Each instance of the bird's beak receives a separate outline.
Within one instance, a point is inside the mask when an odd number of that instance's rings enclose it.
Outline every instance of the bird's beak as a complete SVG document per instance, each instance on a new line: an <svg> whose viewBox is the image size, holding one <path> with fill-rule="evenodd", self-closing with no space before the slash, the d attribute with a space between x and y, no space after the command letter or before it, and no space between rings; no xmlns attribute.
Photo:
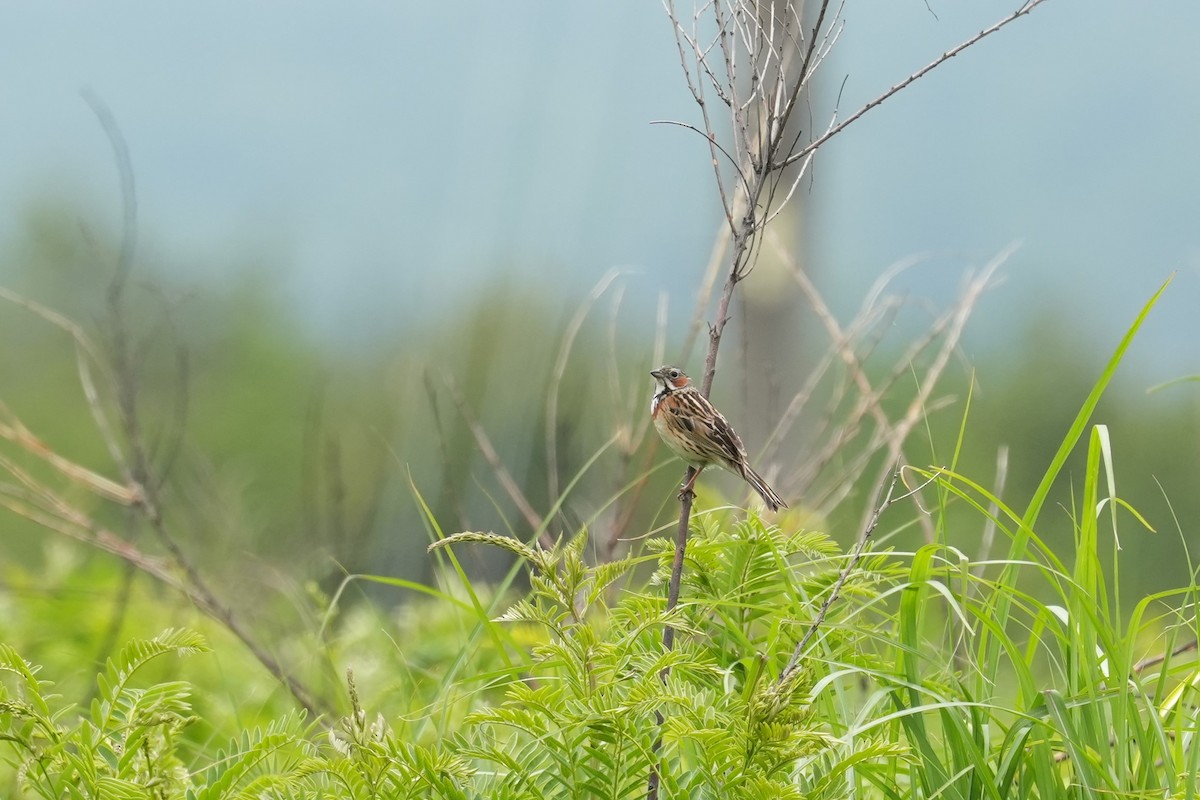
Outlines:
<svg viewBox="0 0 1200 800"><path fill-rule="evenodd" d="M663 377L661 370L652 370L650 373L652 377L658 379L662 379Z"/></svg>

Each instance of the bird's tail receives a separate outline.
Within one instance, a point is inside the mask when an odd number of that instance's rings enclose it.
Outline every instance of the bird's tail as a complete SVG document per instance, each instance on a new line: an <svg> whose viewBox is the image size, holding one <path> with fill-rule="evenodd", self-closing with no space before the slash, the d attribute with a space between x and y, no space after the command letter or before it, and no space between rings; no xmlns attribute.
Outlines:
<svg viewBox="0 0 1200 800"><path fill-rule="evenodd" d="M781 499L759 474L754 471L749 465L745 463L742 473L744 478L762 498L771 511L777 511L781 508L786 508L787 504Z"/></svg>

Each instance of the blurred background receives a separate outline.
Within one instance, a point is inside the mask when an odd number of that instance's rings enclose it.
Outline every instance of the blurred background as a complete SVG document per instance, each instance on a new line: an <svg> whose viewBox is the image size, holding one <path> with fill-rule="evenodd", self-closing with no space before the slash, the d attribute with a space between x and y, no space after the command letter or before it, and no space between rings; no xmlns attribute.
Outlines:
<svg viewBox="0 0 1200 800"><path fill-rule="evenodd" d="M105 298L122 238L122 191L112 149L84 91L109 109L128 147L136 186L137 245L129 297L130 323L141 341L140 402L155 464L167 477L166 511L185 547L223 582L262 603L333 589L348 571L428 580L430 528L496 530L528 538L532 527L479 450L481 430L553 536L584 525L633 537L670 523L679 467L642 435L658 341L676 358L722 218L703 139L655 120L698 121L664 10L656 3L67 3L5 4L0 43L0 284L67 314L103 342L112 340ZM887 287L907 308L876 329L882 371L903 363L907 345L962 292L965 276L1018 243L975 308L937 394L943 401L905 453L914 464L949 464L975 378L959 469L995 487L998 453L1008 452L1002 495L1017 509L1030 495L1089 389L1142 305L1172 272L1177 276L1137 340L1096 420L1112 427L1119 491L1158 531L1129 528L1124 543L1140 592L1183 579L1199 501L1197 386L1185 382L1148 394L1149 387L1196 373L1200 335L1200 166L1193 140L1200 123L1200 5L1177 2L1138 5L1053 0L886 102L821 149L777 235L847 325L881 274L908 263ZM765 255L736 309L714 394L755 454L828 343L787 269ZM842 118L1018 4L850 0L839 41L821 71L806 127L821 130L836 107ZM0 400L51 447L106 475L115 471L81 390L72 340L24 307L0 305ZM10 602L72 602L103 619L77 572L105 560L17 517L0 517ZM803 520L852 542L869 487L821 504L797 482L789 486ZM803 423L767 455L781 479L818 447ZM626 478L665 463L627 507L610 502ZM1045 535L1070 542L1069 485ZM746 341L745 318L771 320L769 340ZM946 533L972 555L978 528ZM713 477L711 490L739 502L737 483ZM122 513L97 507L96 514L119 528ZM901 369L899 407L914 391ZM499 574L484 552L470 567ZM831 389L815 419L839 404ZM684 366L700 374L699 347Z"/></svg>

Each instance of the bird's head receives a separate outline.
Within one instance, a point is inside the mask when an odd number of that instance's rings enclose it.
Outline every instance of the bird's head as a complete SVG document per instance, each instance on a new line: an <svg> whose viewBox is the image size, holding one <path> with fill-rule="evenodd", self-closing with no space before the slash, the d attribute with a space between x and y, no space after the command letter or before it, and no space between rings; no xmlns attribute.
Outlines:
<svg viewBox="0 0 1200 800"><path fill-rule="evenodd" d="M665 365L650 373L655 379L661 389L669 391L677 390L685 387L690 383L690 379L681 369L667 365Z"/></svg>

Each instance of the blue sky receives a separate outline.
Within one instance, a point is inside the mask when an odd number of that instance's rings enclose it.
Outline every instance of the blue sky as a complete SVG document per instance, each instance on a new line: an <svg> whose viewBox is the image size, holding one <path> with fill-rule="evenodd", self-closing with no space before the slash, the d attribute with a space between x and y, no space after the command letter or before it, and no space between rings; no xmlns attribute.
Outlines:
<svg viewBox="0 0 1200 800"><path fill-rule="evenodd" d="M114 229L119 215L116 179L106 141L79 92L85 87L102 97L120 123L135 162L146 255L182 271L194 283L235 281L256 253L272 265L283 297L320 331L369 336L379 320L440 311L455 293L502 269L537 276L550 291L573 297L614 266L631 270L633 292L649 297L664 289L680 311L689 304L719 219L706 154L693 134L648 123L657 119L696 120L663 10L656 2L426 3L71 2L4 3L0 54L0 237L12 236L32 198L72 197ZM1016 240L1023 243L973 324L972 348L1002 346L1027 309L1057 308L1108 350L1144 300L1173 269L1180 273L1141 345L1155 379L1199 370L1200 166L1193 141L1200 126L1200 4L1179 0L1132 5L1108 0L1049 0L1045 5L878 108L822 150L805 201L813 270L842 310L852 307L875 276L899 259L921 252L929 258L904 279L915 292L945 301L960 284L960 275ZM824 72L827 89L812 111L819 125L843 80L842 115L1014 8L1015 2L848 0L844 33Z"/></svg>

